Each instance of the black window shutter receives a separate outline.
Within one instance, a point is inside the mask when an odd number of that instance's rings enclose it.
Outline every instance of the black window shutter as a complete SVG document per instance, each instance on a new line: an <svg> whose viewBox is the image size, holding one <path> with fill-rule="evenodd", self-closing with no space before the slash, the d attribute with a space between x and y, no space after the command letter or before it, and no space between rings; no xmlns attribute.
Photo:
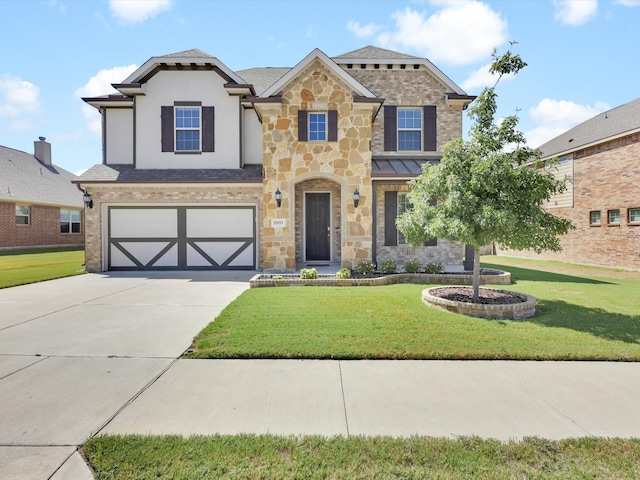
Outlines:
<svg viewBox="0 0 640 480"><path fill-rule="evenodd" d="M384 106L384 151L397 151L397 106Z"/></svg>
<svg viewBox="0 0 640 480"><path fill-rule="evenodd" d="M298 110L298 141L308 141L308 125L307 123L308 119L306 110Z"/></svg>
<svg viewBox="0 0 640 480"><path fill-rule="evenodd" d="M423 142L423 151L437 151L437 130L436 126L437 120L436 106L424 106L424 113Z"/></svg>
<svg viewBox="0 0 640 480"><path fill-rule="evenodd" d="M433 238L429 240L425 242L424 241L424 246L437 246L437 238Z"/></svg>
<svg viewBox="0 0 640 480"><path fill-rule="evenodd" d="M385 214L385 218L384 222L385 228L385 246L397 246L397 228L395 223L397 216L397 191L385 191L385 204L384 208Z"/></svg>
<svg viewBox="0 0 640 480"><path fill-rule="evenodd" d="M174 110L173 106L161 106L161 144L162 152L174 152Z"/></svg>
<svg viewBox="0 0 640 480"><path fill-rule="evenodd" d="M338 126L338 110L328 110L328 141L333 142L338 140L337 136Z"/></svg>
<svg viewBox="0 0 640 480"><path fill-rule="evenodd" d="M215 107L212 106L208 107L202 107L202 152L215 152L215 115L214 117Z"/></svg>

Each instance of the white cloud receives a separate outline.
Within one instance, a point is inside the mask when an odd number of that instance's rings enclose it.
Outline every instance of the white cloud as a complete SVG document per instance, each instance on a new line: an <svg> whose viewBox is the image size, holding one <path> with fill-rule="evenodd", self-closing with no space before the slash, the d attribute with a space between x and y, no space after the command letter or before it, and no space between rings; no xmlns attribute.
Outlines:
<svg viewBox="0 0 640 480"><path fill-rule="evenodd" d="M129 65L127 66L120 66L107 70L105 69L101 70L95 75L83 86L75 90L74 95L79 98L86 97L93 97L117 92L111 86L112 83L117 83L121 82L137 69L138 65ZM82 105L82 111L89 130L101 137L101 118L99 112L94 108L86 104Z"/></svg>
<svg viewBox="0 0 640 480"><path fill-rule="evenodd" d="M373 36L382 29L382 27L373 23L370 23L366 25L360 25L359 22L352 20L347 23L347 30L353 32L357 38L369 38Z"/></svg>
<svg viewBox="0 0 640 480"><path fill-rule="evenodd" d="M113 16L123 23L132 24L143 22L155 16L159 13L170 8L170 0L109 0L109 7Z"/></svg>
<svg viewBox="0 0 640 480"><path fill-rule="evenodd" d="M29 114L36 113L39 109L39 88L33 84L18 77L8 74L2 74L0 77L0 117L15 118L23 114Z"/></svg>
<svg viewBox="0 0 640 480"><path fill-rule="evenodd" d="M613 2L616 4L622 5L628 7L633 7L640 6L640 0L617 0Z"/></svg>
<svg viewBox="0 0 640 480"><path fill-rule="evenodd" d="M535 106L531 108L529 112L532 119L538 126L531 130L525 133L528 144L533 147L538 147L550 140L579 124L593 117L598 114L611 108L606 102L596 102L594 106L586 105L582 105L566 100L556 100L547 98L542 100Z"/></svg>
<svg viewBox="0 0 640 480"><path fill-rule="evenodd" d="M594 18L597 14L598 0L554 0L554 4L556 11L554 18L555 19L566 25L573 26L578 26L583 24Z"/></svg>
<svg viewBox="0 0 640 480"><path fill-rule="evenodd" d="M431 15L408 8L395 12L392 16L396 23L394 31L382 31L377 37L377 43L383 47L396 50L415 51L435 62L453 65L467 65L486 59L493 51L507 40L507 22L487 4L473 0L462 0L460 1L434 1L430 4L440 9ZM353 23L351 29L355 34L368 32L367 26L362 27Z"/></svg>

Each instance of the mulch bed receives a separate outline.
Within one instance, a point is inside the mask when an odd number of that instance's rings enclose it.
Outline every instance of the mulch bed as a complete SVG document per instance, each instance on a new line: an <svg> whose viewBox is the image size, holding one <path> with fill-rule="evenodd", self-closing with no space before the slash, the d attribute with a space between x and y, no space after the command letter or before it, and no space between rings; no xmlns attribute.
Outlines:
<svg viewBox="0 0 640 480"><path fill-rule="evenodd" d="M479 289L479 297L477 302L472 301L473 288L469 287L442 287L429 290L429 293L436 297L443 298L448 300L469 303L488 304L499 305L519 303L525 302L527 299L524 295L513 292L501 290L482 288Z"/></svg>

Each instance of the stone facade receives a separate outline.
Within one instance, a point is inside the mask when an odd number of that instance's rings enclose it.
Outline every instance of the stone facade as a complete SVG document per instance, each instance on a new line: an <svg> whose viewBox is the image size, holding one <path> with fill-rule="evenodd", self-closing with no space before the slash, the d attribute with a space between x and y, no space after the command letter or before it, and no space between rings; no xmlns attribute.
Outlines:
<svg viewBox="0 0 640 480"><path fill-rule="evenodd" d="M107 233L106 218L108 206L117 206L128 205L135 206L158 205L247 205L256 206L257 222L261 225L262 211L262 186L258 184L249 186L214 184L197 186L185 184L130 185L124 184L115 186L108 184L104 185L94 185L90 187L92 197L94 204L92 209L86 209L85 223L86 227L86 271L95 272L103 270L104 260L102 256ZM258 265L261 260L260 256L262 236L258 230Z"/></svg>
<svg viewBox="0 0 640 480"><path fill-rule="evenodd" d="M498 250L499 254L563 261L578 263L640 270L640 224L629 222L628 209L640 207L640 133L628 136L578 151L574 153L573 207L557 208L549 207L549 212L561 217L570 219L577 228L561 238L562 252L544 252L539 255L529 251ZM620 224L610 225L607 221L607 211L615 209L620 210ZM601 226L590 225L590 211L601 211Z"/></svg>
<svg viewBox="0 0 640 480"><path fill-rule="evenodd" d="M371 258L372 230L371 153L370 149L372 114L370 106L357 104L345 83L320 61L314 60L284 90L281 103L262 106L264 180L263 184L264 216L262 226L264 234L264 271L283 271L296 269L296 250L301 258L300 247L296 242L296 236L301 239L301 222L296 220L296 211L307 181L321 179L332 183L334 220L338 218L340 230L340 245L333 250L339 252L341 265L350 268L357 261ZM333 109L338 111L338 133L336 142L298 141L298 110L326 112ZM278 208L273 197L276 190L282 191L282 205ZM360 194L360 203L356 209L351 199L356 188ZM284 225L273 228L274 220L284 220ZM334 233L334 243L338 235Z"/></svg>
<svg viewBox="0 0 640 480"><path fill-rule="evenodd" d="M16 203L0 202L0 249L43 246L80 246L84 244L84 225L81 225L81 234L60 234L60 207L55 207L30 204L30 225L16 225L15 219L16 215ZM81 220L85 214L81 213Z"/></svg>

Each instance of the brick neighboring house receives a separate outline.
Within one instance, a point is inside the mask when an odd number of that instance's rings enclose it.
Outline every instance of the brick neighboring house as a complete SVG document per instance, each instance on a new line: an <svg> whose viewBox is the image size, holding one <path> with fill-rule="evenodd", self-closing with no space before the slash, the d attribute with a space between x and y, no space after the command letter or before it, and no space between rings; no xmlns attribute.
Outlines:
<svg viewBox="0 0 640 480"><path fill-rule="evenodd" d="M0 249L9 249L25 247L41 247L79 245L84 245L83 214L84 207L82 193L72 181L79 177L53 164L51 160L51 144L42 136L39 140L34 142L34 154L23 152L0 145Z"/></svg>
<svg viewBox="0 0 640 480"><path fill-rule="evenodd" d="M499 254L564 261L586 264L640 270L640 98L593 117L541 146L544 159L557 157L559 161L557 174L573 177L573 181L566 193L551 199L546 208L555 215L570 219L577 229L561 237L562 253L544 252L540 255L527 251L498 251Z"/></svg>
<svg viewBox="0 0 640 480"><path fill-rule="evenodd" d="M91 194L95 206L86 212L87 269L94 271L128 269L262 269L266 271L291 271L304 265L335 264L351 268L357 261L391 258L401 264L408 259L442 262L450 271L463 269L465 247L437 238L416 249L407 245L395 226L395 218L407 207L407 181L421 173L421 164L439 162L445 142L462 134L462 112L473 99L428 60L371 46L331 58L316 48L293 68L256 68L234 72L216 58L196 49L150 59L120 84L114 84L118 94L83 99L101 112L103 124L103 162L84 173L76 183Z"/></svg>

